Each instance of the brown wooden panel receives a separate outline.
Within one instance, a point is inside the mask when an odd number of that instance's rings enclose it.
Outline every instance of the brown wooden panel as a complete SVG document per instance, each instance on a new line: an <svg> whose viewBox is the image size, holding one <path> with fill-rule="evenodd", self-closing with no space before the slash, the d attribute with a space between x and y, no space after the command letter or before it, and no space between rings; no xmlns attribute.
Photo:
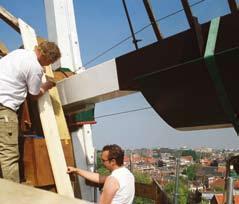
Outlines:
<svg viewBox="0 0 239 204"><path fill-rule="evenodd" d="M24 153L23 158L24 166L24 170L26 182L27 183L34 186L48 186L53 185L55 184L53 175L50 162L46 145L45 140L46 139L41 138L25 137L24 142ZM70 140L62 140L62 144L64 152L67 165L74 166L74 158L72 149L72 145Z"/></svg>
<svg viewBox="0 0 239 204"><path fill-rule="evenodd" d="M135 183L135 196L138 196L148 198L154 200L156 200L156 189L154 185L143 184L139 183Z"/></svg>

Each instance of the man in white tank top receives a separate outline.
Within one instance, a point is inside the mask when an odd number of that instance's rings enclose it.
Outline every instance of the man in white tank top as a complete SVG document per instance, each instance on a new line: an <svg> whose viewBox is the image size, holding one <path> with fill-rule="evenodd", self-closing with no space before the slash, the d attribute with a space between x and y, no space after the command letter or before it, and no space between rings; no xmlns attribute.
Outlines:
<svg viewBox="0 0 239 204"><path fill-rule="evenodd" d="M102 193L100 197L99 204L132 204L133 202L135 191L135 180L133 175L128 169L123 166L124 155L124 151L117 145L113 144L114 145L107 145L103 148L102 152L101 159L104 165L107 169L111 171L110 176L102 176L97 173L95 173L76 168L72 167L68 167L67 173L73 173L81 176L95 183L104 184Z"/></svg>
<svg viewBox="0 0 239 204"><path fill-rule="evenodd" d="M0 173L0 177L14 181L19 183L19 168L18 163L19 159L18 138L18 120L16 112L24 101L28 93L30 94L31 98L36 99L45 93L49 89L53 87L53 83L51 82L42 83L41 79L44 71L44 67L56 61L61 56L60 51L56 44L52 42L45 41L36 46L34 51L30 51L22 49L18 49L9 53L9 54L0 59Z"/></svg>

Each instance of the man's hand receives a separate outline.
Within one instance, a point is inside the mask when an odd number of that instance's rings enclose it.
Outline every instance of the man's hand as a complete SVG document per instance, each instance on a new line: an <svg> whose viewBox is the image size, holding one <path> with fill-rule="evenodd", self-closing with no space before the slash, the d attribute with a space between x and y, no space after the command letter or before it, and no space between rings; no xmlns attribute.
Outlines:
<svg viewBox="0 0 239 204"><path fill-rule="evenodd" d="M68 168L67 166L67 173L69 174L73 174L71 173L75 174L77 172L77 168L69 166Z"/></svg>
<svg viewBox="0 0 239 204"><path fill-rule="evenodd" d="M37 95L30 95L30 97L32 100L36 100L46 93L49 89L53 88L56 84L56 83L49 81L44 82L46 83L42 83L39 94Z"/></svg>
<svg viewBox="0 0 239 204"><path fill-rule="evenodd" d="M41 85L41 89L45 90L43 91L45 92L52 88L57 84L51 81L47 81Z"/></svg>

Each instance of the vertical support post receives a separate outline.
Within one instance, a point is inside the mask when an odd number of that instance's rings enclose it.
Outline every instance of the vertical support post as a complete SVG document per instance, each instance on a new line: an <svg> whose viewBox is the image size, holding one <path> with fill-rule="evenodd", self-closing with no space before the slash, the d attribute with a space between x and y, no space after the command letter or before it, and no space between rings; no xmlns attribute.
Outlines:
<svg viewBox="0 0 239 204"><path fill-rule="evenodd" d="M73 0L44 0L45 5L46 17L48 33L49 40L55 41L59 46L62 53L62 57L60 63L62 67L68 68L72 71L83 71L83 70L79 46L75 20L73 4ZM76 131L72 133L72 140L75 158L76 162L76 166L85 169L93 171L94 167L93 163L94 159L94 154L92 148L93 148L91 130L91 126L84 125ZM82 199L90 201L94 201L94 190L92 187L86 186L85 182L82 178L78 177L79 179L81 195Z"/></svg>
<svg viewBox="0 0 239 204"><path fill-rule="evenodd" d="M233 204L233 187L234 181L232 177L229 177L227 180L227 199L226 204Z"/></svg>
<svg viewBox="0 0 239 204"><path fill-rule="evenodd" d="M77 71L78 68L83 66L82 65L77 32L74 13L73 0L44 0L45 6L48 35L48 39L51 41L56 41L62 53L62 58L61 56L60 63L61 67L68 68L72 71ZM59 68L59 63L52 68Z"/></svg>
<svg viewBox="0 0 239 204"><path fill-rule="evenodd" d="M93 146L92 137L91 127L88 123L88 125L84 125L74 132L72 132L72 137L73 145L75 153L76 165L82 169L88 170L92 172L94 171L94 150ZM83 199L92 202L94 201L94 194L95 196L94 188L91 187L86 185L85 181L82 177L78 177L80 185L81 197Z"/></svg>
<svg viewBox="0 0 239 204"><path fill-rule="evenodd" d="M124 8L126 14L130 29L133 40L133 42L135 46L136 50L138 50L138 46L137 42L140 41L136 39L133 28L130 18L126 4L125 0L122 0Z"/></svg>
<svg viewBox="0 0 239 204"><path fill-rule="evenodd" d="M158 41L161 41L163 38L160 32L159 27L156 21L153 13L152 8L149 1L151 0L143 0L144 5L148 15L149 19L154 31L156 37Z"/></svg>
<svg viewBox="0 0 239 204"><path fill-rule="evenodd" d="M220 22L220 17L219 17L212 20L211 21L205 52L204 56L206 64L208 68L209 73L212 80L216 89L220 102L225 113L229 120L232 124L234 128L237 133L238 136L239 134L239 120L236 115L233 107L230 101L223 83L216 63L216 58L215 60L214 52L216 47L216 43Z"/></svg>
<svg viewBox="0 0 239 204"><path fill-rule="evenodd" d="M175 185L175 189L174 200L174 204L178 204L178 199L179 193L178 195L179 180L179 171L180 159L178 158L176 158L176 172Z"/></svg>

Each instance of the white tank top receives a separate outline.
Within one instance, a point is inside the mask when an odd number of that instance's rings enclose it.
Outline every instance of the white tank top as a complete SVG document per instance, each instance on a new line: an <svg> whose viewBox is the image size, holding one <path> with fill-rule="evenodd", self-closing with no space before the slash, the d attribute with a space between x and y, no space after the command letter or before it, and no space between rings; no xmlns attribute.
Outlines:
<svg viewBox="0 0 239 204"><path fill-rule="evenodd" d="M133 202L135 191L135 180L133 175L128 169L124 167L120 167L112 172L110 176L114 177L119 182L119 186L120 186L113 199L111 204L132 204Z"/></svg>

